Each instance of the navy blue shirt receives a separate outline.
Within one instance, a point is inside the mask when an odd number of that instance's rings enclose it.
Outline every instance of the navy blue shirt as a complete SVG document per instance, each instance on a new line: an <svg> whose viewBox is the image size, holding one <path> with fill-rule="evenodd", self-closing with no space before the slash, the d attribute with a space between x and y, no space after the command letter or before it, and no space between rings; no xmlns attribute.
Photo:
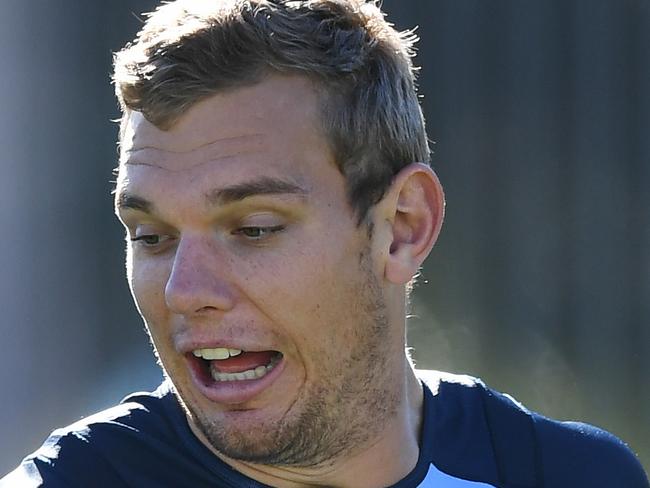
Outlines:
<svg viewBox="0 0 650 488"><path fill-rule="evenodd" d="M417 466L393 488L479 488L483 487L522 488L586 487L593 488L650 488L647 477L635 456L619 439L600 429L581 423L555 421L529 411L509 397L488 388L478 379L435 372L419 372L423 380L424 396L424 414L421 446ZM181 487L260 488L265 486L237 472L211 453L191 432L184 414L167 382L154 392L132 394L119 405L54 432L36 452L24 459L19 467L0 481L0 487L29 487L66 488L79 487L110 488L131 487L144 488Z"/></svg>

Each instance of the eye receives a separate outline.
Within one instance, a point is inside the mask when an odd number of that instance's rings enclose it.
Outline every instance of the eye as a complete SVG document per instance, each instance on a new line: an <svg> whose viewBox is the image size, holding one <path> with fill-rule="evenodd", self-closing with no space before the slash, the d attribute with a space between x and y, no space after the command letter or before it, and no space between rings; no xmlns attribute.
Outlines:
<svg viewBox="0 0 650 488"><path fill-rule="evenodd" d="M261 240L268 237L273 234L282 231L286 228L282 225L277 225L275 226L249 226L243 227L236 229L233 233L236 235L240 235L248 239L253 240Z"/></svg>
<svg viewBox="0 0 650 488"><path fill-rule="evenodd" d="M171 238L169 236L154 234L143 234L129 239L134 243L145 248L155 248L159 247Z"/></svg>

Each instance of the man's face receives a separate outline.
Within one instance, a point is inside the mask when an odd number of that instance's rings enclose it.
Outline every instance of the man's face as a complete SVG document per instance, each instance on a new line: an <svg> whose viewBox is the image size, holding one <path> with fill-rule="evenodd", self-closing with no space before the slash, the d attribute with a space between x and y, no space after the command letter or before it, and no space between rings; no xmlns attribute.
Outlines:
<svg viewBox="0 0 650 488"><path fill-rule="evenodd" d="M403 329L390 326L378 249L374 248L365 226L358 227L346 198L344 179L332 160L331 151L318 125L319 106L314 86L304 78L275 76L253 86L214 96L197 104L168 131L159 130L135 112L124 135L116 201L118 213L128 232L127 268L130 286L161 362L190 417L212 447L232 458L268 464L309 465L331 459L376 434L396 408L397 394L390 375L402 345Z"/></svg>

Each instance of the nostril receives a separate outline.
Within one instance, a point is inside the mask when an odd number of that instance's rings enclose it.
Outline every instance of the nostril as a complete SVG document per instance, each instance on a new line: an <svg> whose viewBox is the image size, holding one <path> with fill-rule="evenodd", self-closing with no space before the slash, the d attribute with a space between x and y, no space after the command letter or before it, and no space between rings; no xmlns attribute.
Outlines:
<svg viewBox="0 0 650 488"><path fill-rule="evenodd" d="M181 315L187 315L211 313L229 310L233 307L233 297L226 285L214 283L195 283L190 286L180 286L169 281L165 289L165 301L168 308L172 311Z"/></svg>
<svg viewBox="0 0 650 488"><path fill-rule="evenodd" d="M212 306L205 306L195 311L196 313L209 312L218 311L218 309L216 307Z"/></svg>

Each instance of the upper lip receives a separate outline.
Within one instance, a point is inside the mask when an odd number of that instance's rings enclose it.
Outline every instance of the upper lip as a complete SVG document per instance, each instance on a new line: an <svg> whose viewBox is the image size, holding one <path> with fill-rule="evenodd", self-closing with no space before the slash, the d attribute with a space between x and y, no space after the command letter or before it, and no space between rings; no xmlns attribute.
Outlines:
<svg viewBox="0 0 650 488"><path fill-rule="evenodd" d="M183 354L191 353L196 350L201 349L223 348L234 349L238 349L247 352L274 351L280 351L276 348L272 347L266 347L258 343L256 344L246 341L240 341L217 339L211 340L195 340L179 341L177 344L177 350Z"/></svg>
<svg viewBox="0 0 650 488"><path fill-rule="evenodd" d="M263 329L256 334L237 326L221 323L217 326L205 323L195 323L191 324L187 322L183 325L177 323L178 331L171 336L176 350L182 354L187 354L199 349L221 348L238 349L248 352L273 351L281 351L272 339L272 335Z"/></svg>

